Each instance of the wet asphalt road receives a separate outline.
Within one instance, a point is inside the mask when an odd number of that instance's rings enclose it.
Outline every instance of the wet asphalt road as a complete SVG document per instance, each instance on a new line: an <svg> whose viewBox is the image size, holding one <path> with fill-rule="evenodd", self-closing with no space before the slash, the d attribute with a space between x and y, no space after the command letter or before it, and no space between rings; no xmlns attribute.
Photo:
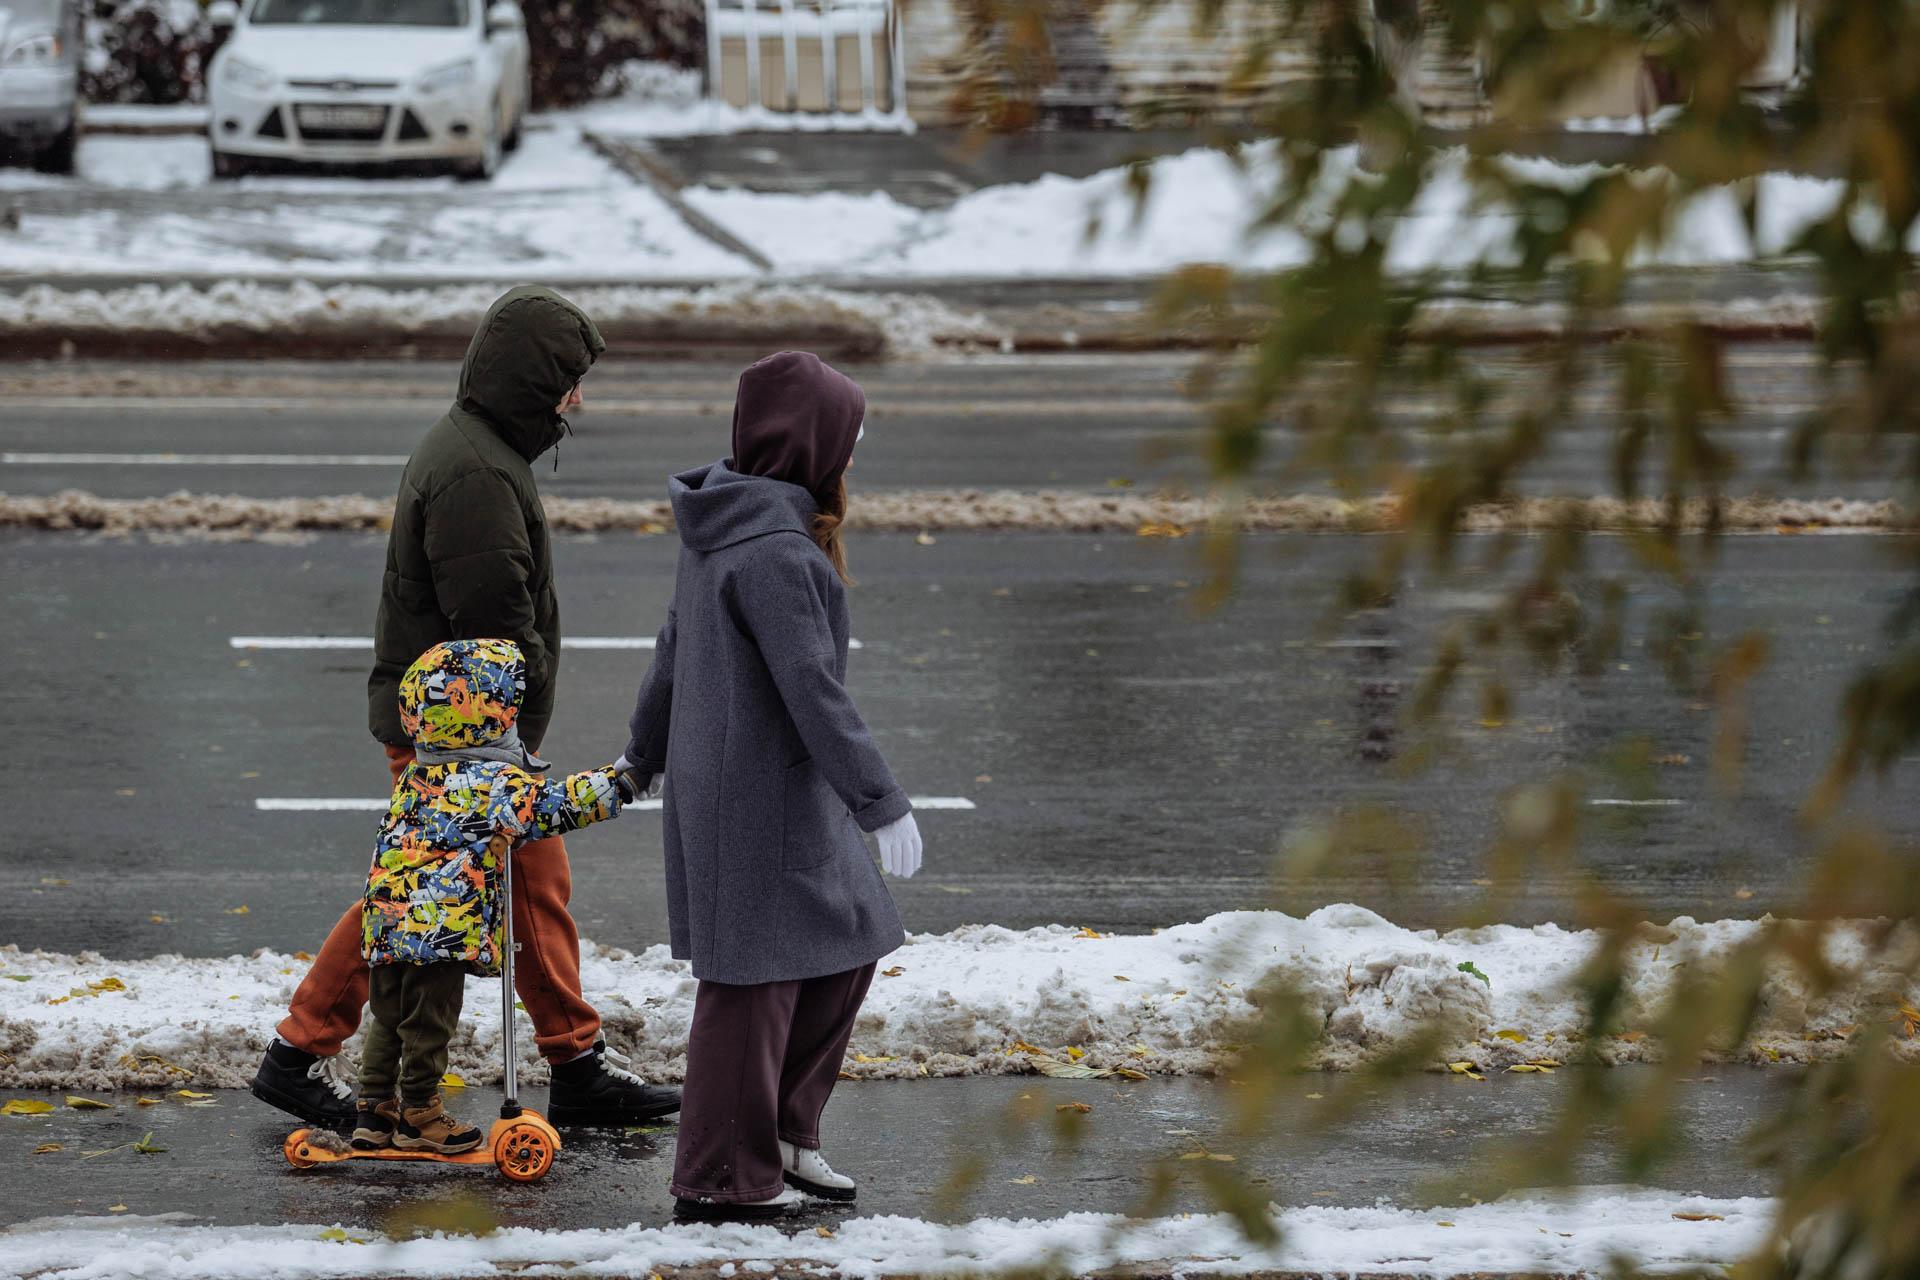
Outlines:
<svg viewBox="0 0 1920 1280"><path fill-rule="evenodd" d="M862 1182L861 1199L852 1211L816 1206L794 1225L806 1229L859 1215L1048 1217L1075 1211L1118 1212L1140 1207L1153 1168L1170 1159L1176 1190L1166 1212L1212 1208L1187 1151L1233 1155L1233 1167L1282 1205L1442 1205L1465 1202L1460 1180L1472 1171L1492 1169L1547 1131L1575 1073L1496 1077L1481 1084L1450 1076L1413 1076L1391 1091L1354 1077L1301 1076L1274 1102L1271 1132L1251 1135L1237 1122L1235 1090L1191 1078L1124 1084L989 1076L899 1084L842 1084L829 1105L823 1125L829 1159ZM460 1195L475 1199L485 1219L509 1226L600 1228L667 1221L673 1129L629 1134L570 1131L552 1173L537 1185L512 1185L490 1170L358 1162L303 1172L288 1168L279 1147L291 1126L247 1095L221 1091L212 1105L189 1109L172 1096L148 1109L119 1094L112 1112L60 1110L49 1116L9 1119L0 1130L0 1166L9 1172L0 1223L67 1214L102 1215L114 1204L141 1216L178 1211L215 1224L286 1222L377 1228ZM1720 1067L1680 1090L1676 1111L1677 1155L1648 1181L1681 1194L1762 1195L1772 1186L1743 1159L1742 1143L1754 1117L1775 1105L1789 1081L1787 1072ZM938 1194L964 1155L986 1158L975 1191L957 1206L941 1204ZM459 1093L453 1109L475 1123L490 1119L499 1095L477 1088ZM1621 1170L1589 1153L1577 1166L1575 1181L1587 1185L1622 1181ZM1329 1125L1319 1118L1351 1089L1365 1093L1349 1119ZM164 1153L141 1155L126 1147L150 1131ZM1632 1072L1608 1073L1612 1088L1637 1088ZM1093 1106L1084 1118L1055 1111L1069 1101ZM1484 1199L1509 1185L1497 1180L1473 1186ZM48 1142L64 1149L35 1157L31 1151Z"/></svg>
<svg viewBox="0 0 1920 1280"><path fill-rule="evenodd" d="M1238 598L1211 615L1193 609L1197 549L1188 541L1060 535L942 535L930 546L903 535L856 539L852 688L899 776L914 794L968 797L977 809L926 813L927 870L896 889L911 929L1063 922L1135 931L1274 901L1294 911L1358 901L1409 925L1446 924L1478 898L1499 799L1516 783L1575 768L1595 800L1660 800L1661 806L1589 808L1585 852L1596 870L1652 918L1742 916L1785 907L1808 850L1793 813L1835 744L1834 706L1906 582L1886 538L1764 536L1729 539L1705 604L1714 636L1769 629L1774 656L1752 689L1753 732L1745 794L1726 800L1708 778L1712 716L1670 686L1643 648L1657 594L1634 609L1621 662L1595 678L1538 673L1506 657L1516 702L1506 724L1488 729L1472 696L1452 704L1422 772L1405 719L1442 618L1483 601L1489 577L1470 574L1439 589L1410 578L1397 607L1323 630L1335 570L1378 547L1365 537L1251 539ZM351 651L235 651L230 636L368 633L383 545L377 536L327 535L299 544L148 542L14 532L0 537L9 588L0 641L14 661L10 725L32 793L13 804L0 866L16 891L0 897L0 941L121 956L311 948L360 888L374 815L255 811L257 797L379 797L388 788L382 758L364 728L365 655ZM651 635L664 615L676 542L627 535L557 540L566 628L574 636ZM658 814L639 813L571 838L578 917L586 937L629 948L664 940ZM1409 883L1393 883L1375 863L1341 861L1308 877L1270 878L1281 836L1308 818L1373 800L1395 803L1421 825L1430 865ZM644 652L569 651L546 755L566 769L600 763L618 752ZM1914 760L1862 794L1857 812L1913 834ZM1578 881L1560 871L1537 875L1507 920L1571 920ZM1602 766L1630 726L1649 733L1650 772L1622 777ZM1592 545L1600 569L1625 559L1618 539Z"/></svg>
<svg viewBox="0 0 1920 1280"><path fill-rule="evenodd" d="M0 366L0 493L41 494L72 488L117 498L185 490L261 497L392 493L403 456L449 401L458 369L446 364L79 364ZM1188 392L1194 357L1178 355L959 357L857 367L869 397L869 433L852 478L866 488L1055 488L1103 490L1114 484L1198 484L1207 476L1201 420ZM547 491L561 496L662 497L665 475L725 453L736 363L610 361L590 375L577 437L563 444L557 473L544 460L539 468ZM1823 395L1819 356L1806 345L1758 344L1729 351L1729 380L1738 410L1716 437L1737 459L1730 494L1886 497L1886 463L1829 458L1807 479L1789 475L1784 462L1789 436ZM1615 439L1622 422L1604 369L1577 402L1574 417L1525 483L1528 493L1585 496L1613 492ZM1386 415L1414 462L1472 446L1471 434L1450 434L1427 395L1408 389L1389 396ZM1509 404L1539 382L1528 356L1503 350L1471 355ZM1288 473L1289 442L1276 432L1259 474L1262 487L1287 492L1325 489L1325 477ZM257 454L335 459L290 465L215 460ZM1394 466L1383 453L1364 488L1390 487ZM167 465L131 464L126 455L181 455Z"/></svg>

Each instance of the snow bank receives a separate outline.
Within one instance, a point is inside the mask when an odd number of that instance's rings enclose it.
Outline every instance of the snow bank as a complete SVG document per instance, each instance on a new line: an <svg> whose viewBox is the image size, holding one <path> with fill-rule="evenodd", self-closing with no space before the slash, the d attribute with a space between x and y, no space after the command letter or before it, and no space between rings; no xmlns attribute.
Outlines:
<svg viewBox="0 0 1920 1280"><path fill-rule="evenodd" d="M391 500L370 495L267 499L181 492L155 498L105 498L76 489L48 495L0 495L0 527L241 540L316 533L382 531L391 515ZM1097 493L1051 490L861 490L849 516L850 526L874 532L971 531L1034 531L1179 536L1206 528L1216 509L1207 499L1167 493ZM1734 498L1720 503L1716 527L1726 531L1878 533L1912 529L1914 516L1891 500ZM1657 499L1532 499L1474 506L1462 513L1461 528L1468 533L1523 532L1559 527L1571 520L1594 532L1659 528L1673 513ZM1252 532L1375 532L1397 527L1403 522L1399 504L1393 497L1353 500L1324 495L1251 498L1237 516L1240 528ZM664 534L674 526L666 500L547 497L543 500L550 527L558 532ZM1689 500L1680 511L1681 528L1706 528L1713 508L1702 500Z"/></svg>
<svg viewBox="0 0 1920 1280"><path fill-rule="evenodd" d="M0 346L12 335L44 341L55 333L77 341L106 337L168 335L209 343L254 338L315 344L329 341L395 347L411 339L444 338L465 344L475 321L500 292L500 282L398 289L362 284L267 283L235 280L199 287L185 283L108 289L62 288L41 284L0 295ZM839 332L850 342L897 353L927 349L939 342L998 341L982 318L926 296L902 293L860 293L796 284L742 282L686 287L601 286L570 289L570 293L613 338L671 337L677 340L753 343L778 334ZM509 283L522 278L514 272L502 278Z"/></svg>
<svg viewBox="0 0 1920 1280"><path fill-rule="evenodd" d="M783 195L695 187L684 193L688 201L753 244L786 271L833 272L892 277L1145 275L1197 263L1228 261L1245 268L1274 270L1303 265L1312 249L1298 226L1254 227L1282 163L1274 146L1260 143L1234 158L1204 147L1152 161L1150 197L1136 210L1123 168L1076 179L1055 175L976 190L945 210L918 211L882 194ZM1661 246L1636 254L1637 265L1708 266L1776 258L1787 251L1803 231L1837 207L1844 185L1838 180L1771 172L1751 181L1701 192L1682 204ZM1391 229L1389 268L1402 273L1517 265L1510 239L1518 217L1511 207L1486 200L1469 177L1467 152L1457 148L1439 154L1416 206ZM1511 179L1566 189L1606 173L1608 168L1511 155L1497 162ZM1360 177L1357 148L1330 152L1308 218L1346 183ZM1651 186L1673 181L1665 170L1632 171L1634 181ZM1758 234L1750 234L1740 209L1748 191L1755 201Z"/></svg>
<svg viewBox="0 0 1920 1280"><path fill-rule="evenodd" d="M1730 1264L1762 1247L1776 1207L1763 1199L1711 1199L1638 1188L1554 1194L1525 1192L1487 1205L1425 1211L1384 1208L1300 1208L1271 1211L1282 1240L1269 1248L1250 1244L1232 1220L1218 1214L1142 1220L1082 1213L1049 1220L982 1219L950 1226L894 1216L847 1220L825 1236L808 1229L789 1236L773 1227L705 1226L558 1231L512 1228L481 1237L391 1240L369 1231L311 1226L204 1227L188 1225L181 1216L41 1219L0 1232L0 1277L77 1280L123 1274L137 1258L140 1272L180 1280L317 1280L362 1276L451 1277L515 1275L547 1267L572 1275L644 1275L666 1268L719 1268L720 1275L786 1270L876 1280L881 1276L986 1273L1083 1274L1097 1270L1155 1264L1174 1275L1285 1271L1444 1276L1471 1273L1615 1274L1618 1260L1660 1270Z"/></svg>
<svg viewBox="0 0 1920 1280"><path fill-rule="evenodd" d="M1282 982L1301 992L1326 1029L1316 1065L1331 1070L1355 1069L1419 1031L1440 1028L1446 1040L1438 1061L1469 1060L1489 1069L1566 1052L1583 1019L1572 981L1599 938L1591 932L1500 926L1441 934L1403 929L1358 906L1337 904L1300 919L1275 912L1229 912L1147 936L1101 936L1059 925L1019 932L988 924L914 937L885 963L854 1031L849 1069L862 1076L903 1077L1029 1071L1034 1048L1091 1065L1163 1073L1206 1072L1243 1037L1264 987ZM244 1085L307 964L266 950L247 957L118 961L0 948L0 1056L0 1086L98 1089L160 1085L178 1077L225 1088ZM1795 974L1777 970L1766 984L1754 1037L1735 1052L1756 1062L1801 1061L1842 1051L1852 1027L1888 1017L1913 992L1890 970L1868 962L1867 925L1836 934L1829 959L1859 979L1822 1000ZM696 983L661 945L639 953L585 945L583 990L646 1076L679 1079ZM1634 944L1619 1036L1596 1047L1604 1061L1632 1062L1658 1052L1645 1034L1682 970L1711 969L1766 926L1754 921L1697 922L1683 917ZM476 979L452 1061L470 1080L493 1081L499 1074L493 987ZM529 1070L537 1070L528 1033L519 1039Z"/></svg>

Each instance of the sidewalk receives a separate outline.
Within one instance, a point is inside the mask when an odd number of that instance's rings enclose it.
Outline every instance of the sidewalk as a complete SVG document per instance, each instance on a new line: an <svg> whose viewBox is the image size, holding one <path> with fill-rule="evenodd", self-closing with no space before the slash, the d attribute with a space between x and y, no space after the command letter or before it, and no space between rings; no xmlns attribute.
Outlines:
<svg viewBox="0 0 1920 1280"><path fill-rule="evenodd" d="M1218 1211L1204 1184L1213 1169L1243 1176L1281 1209L1308 1212L1338 1208L1415 1210L1408 1220L1455 1221L1473 1202L1458 1181L1479 1159L1545 1128L1576 1073L1470 1081L1458 1076L1420 1075L1389 1091L1360 1078L1303 1074L1274 1106L1275 1131L1262 1138L1241 1131L1231 1086L1194 1078L1137 1083L1016 1078L844 1083L830 1105L824 1128L833 1163L863 1181L857 1209L817 1205L786 1229L825 1240L851 1221L893 1215L912 1221L962 1223L981 1218L1057 1220L1071 1214L1121 1214L1142 1208L1156 1169L1171 1174L1171 1194L1154 1216ZM307 1224L376 1233L398 1213L433 1214L448 1196L469 1196L465 1223L559 1230L663 1226L673 1208L666 1189L675 1137L671 1126L625 1134L572 1131L550 1177L531 1187L508 1183L490 1171L357 1163L301 1173L286 1167L279 1144L293 1124L241 1091L218 1091L196 1103L168 1093L146 1108L129 1094L97 1094L113 1111L67 1110L60 1095L8 1094L46 1100L61 1108L49 1115L0 1120L0 1163L23 1172L6 1206L13 1221L63 1215L188 1215L198 1225ZM1778 1072L1723 1068L1702 1074L1680 1103L1681 1123L1692 1141L1660 1175L1654 1205L1683 1213L1695 1197L1766 1197L1772 1188L1742 1164L1740 1138L1788 1085ZM968 1156L980 1159L976 1191L957 1202L942 1201L941 1188ZM499 1096L490 1088L459 1090L454 1110L474 1120L489 1115ZM1615 1183L1619 1170L1589 1161L1578 1179L1591 1187ZM1351 1099L1353 1118L1320 1133L1318 1115ZM129 1146L150 1132L158 1154L138 1154ZM1566 1230L1566 1222L1538 1214L1540 1226ZM1473 1189L1486 1199L1499 1192L1484 1184Z"/></svg>

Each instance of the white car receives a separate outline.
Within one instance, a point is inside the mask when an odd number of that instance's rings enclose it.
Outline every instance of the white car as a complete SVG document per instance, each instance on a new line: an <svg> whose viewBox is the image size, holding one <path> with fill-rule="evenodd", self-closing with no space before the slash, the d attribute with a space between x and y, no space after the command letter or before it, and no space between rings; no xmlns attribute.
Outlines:
<svg viewBox="0 0 1920 1280"><path fill-rule="evenodd" d="M209 132L215 177L231 177L269 162L346 165L450 161L464 177L489 177L518 142L529 98L529 53L523 15L514 0L245 0L244 6L218 0L209 9L209 19L232 30L208 68Z"/></svg>

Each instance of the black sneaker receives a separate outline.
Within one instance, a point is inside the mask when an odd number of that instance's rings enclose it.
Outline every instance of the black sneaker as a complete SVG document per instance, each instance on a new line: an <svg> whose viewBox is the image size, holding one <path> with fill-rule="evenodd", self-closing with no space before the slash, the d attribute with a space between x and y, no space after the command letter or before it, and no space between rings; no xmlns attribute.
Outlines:
<svg viewBox="0 0 1920 1280"><path fill-rule="evenodd" d="M341 1132L355 1119L352 1087L339 1075L336 1057L320 1057L275 1039L268 1049L251 1084L251 1093L262 1101L309 1123Z"/></svg>
<svg viewBox="0 0 1920 1280"><path fill-rule="evenodd" d="M591 1052L570 1062L553 1065L547 1119L557 1125L604 1126L629 1126L649 1123L680 1111L680 1090L648 1083L630 1070L630 1059L608 1048L603 1040L597 1042Z"/></svg>

